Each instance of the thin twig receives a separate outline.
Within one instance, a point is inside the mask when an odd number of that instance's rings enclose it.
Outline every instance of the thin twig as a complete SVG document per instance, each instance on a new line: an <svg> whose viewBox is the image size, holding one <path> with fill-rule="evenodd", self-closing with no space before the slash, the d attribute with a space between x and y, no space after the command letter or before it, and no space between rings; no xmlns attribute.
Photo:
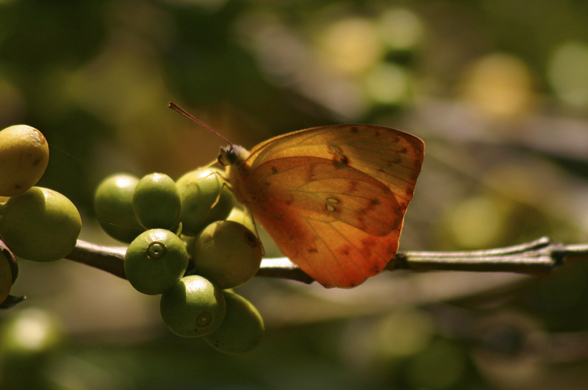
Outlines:
<svg viewBox="0 0 588 390"><path fill-rule="evenodd" d="M386 268L387 270L402 269L416 271L441 271L510 272L532 275L541 275L548 274L554 267L563 265L564 260L588 260L588 245L575 245L567 246L552 243L550 239L544 237L529 243L503 248L477 251L461 252L398 252ZM124 255L126 251L126 247L111 247L101 246L78 240L76 248L65 258L103 270L121 278L125 278L123 263ZM271 258L263 260L257 276L280 278L294 280L312 284L313 280L287 258Z"/></svg>
<svg viewBox="0 0 588 390"><path fill-rule="evenodd" d="M553 244L549 238L544 237L532 242L504 248L463 252L409 252L397 254L395 258L396 262L388 264L395 268L408 269L416 271L448 270L459 271L490 272L510 272L534 275L541 275L549 273L554 267L563 263L564 258L572 253L568 248L559 244ZM588 252L588 246L584 246L584 257Z"/></svg>

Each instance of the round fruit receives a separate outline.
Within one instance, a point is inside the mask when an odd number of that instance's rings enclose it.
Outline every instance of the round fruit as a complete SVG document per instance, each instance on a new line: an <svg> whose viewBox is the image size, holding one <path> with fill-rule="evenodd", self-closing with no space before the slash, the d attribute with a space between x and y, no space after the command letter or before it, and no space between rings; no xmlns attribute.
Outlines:
<svg viewBox="0 0 588 390"><path fill-rule="evenodd" d="M168 175L157 173L153 173L143 177L138 183L135 189L132 201L133 208L137 219L142 226L147 229L159 228L166 229L171 229L177 226L179 220L181 208L181 201L179 192L175 182Z"/></svg>
<svg viewBox="0 0 588 390"><path fill-rule="evenodd" d="M214 168L201 168L183 175L176 183L180 194L182 205L180 220L182 223L183 234L188 235L196 235L206 226L212 222L225 219L230 213L235 204L235 198L228 188L226 182L220 176L221 170Z"/></svg>
<svg viewBox="0 0 588 390"><path fill-rule="evenodd" d="M129 243L145 230L139 223L136 218L132 203L134 191L139 181L137 177L127 174L115 174L104 179L97 188L95 194L94 203L97 220L105 232L110 236L122 242Z"/></svg>
<svg viewBox="0 0 588 390"><path fill-rule="evenodd" d="M249 281L258 272L262 258L262 248L258 239L248 228L234 221L217 221L208 226L191 242L190 251L195 268L190 272L206 277L223 289L237 287Z"/></svg>
<svg viewBox="0 0 588 390"><path fill-rule="evenodd" d="M40 187L32 187L23 194L11 197L7 202L0 207L0 237L15 255L25 259L37 261L52 261L60 259L69 254L74 248L82 226L80 214L74 204L65 196L55 191Z"/></svg>
<svg viewBox="0 0 588 390"><path fill-rule="evenodd" d="M175 285L184 274L188 265L189 257L183 241L173 232L163 229L152 229L144 232L135 238L129 246L125 255L124 262L125 275L134 288L143 293L153 295L161 293Z"/></svg>
<svg viewBox="0 0 588 390"><path fill-rule="evenodd" d="M219 327L226 315L226 304L222 290L200 275L191 275L182 278L171 288L167 290L161 295L160 311L164 324L174 333L183 337L199 337L210 333Z"/></svg>
<svg viewBox="0 0 588 390"><path fill-rule="evenodd" d="M238 222L248 228L252 233L256 234L256 230L251 214L239 208L235 207L226 219L227 220Z"/></svg>
<svg viewBox="0 0 588 390"><path fill-rule="evenodd" d="M16 125L5 128L0 132L0 196L12 196L20 194L24 192L36 184L43 175L47 167L49 159L49 149L47 141L41 132L34 128L26 125Z"/></svg>
<svg viewBox="0 0 588 390"><path fill-rule="evenodd" d="M257 346L263 337L264 331L264 325L262 317L255 307L247 300L241 296L232 292L226 291L224 292L227 313L223 322L215 331L204 337L205 341L219 351L230 354L239 354L249 352Z"/></svg>

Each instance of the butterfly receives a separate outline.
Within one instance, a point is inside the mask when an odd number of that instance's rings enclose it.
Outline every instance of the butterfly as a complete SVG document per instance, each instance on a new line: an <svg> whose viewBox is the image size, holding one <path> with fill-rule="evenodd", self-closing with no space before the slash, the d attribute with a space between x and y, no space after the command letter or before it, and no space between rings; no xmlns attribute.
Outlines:
<svg viewBox="0 0 588 390"><path fill-rule="evenodd" d="M297 131L272 138L256 146L249 152L243 147L230 144L220 149L219 162L226 167L227 180L234 195L251 213L256 221L263 227L285 255L302 270L325 287L352 288L362 283L368 278L379 273L394 256L397 251L405 213L413 194L424 156L424 144L422 140L405 132L381 126L357 124L324 126Z"/></svg>
<svg viewBox="0 0 588 390"><path fill-rule="evenodd" d="M220 163L227 166L228 181L236 198L251 212L257 222L267 231L285 256L325 287L354 287L381 271L397 251L405 212L411 199L424 156L424 143L416 137L400 131L384 127L368 125L335 125L307 129L276 137L258 145L248 152L243 148L235 145L221 148Z"/></svg>

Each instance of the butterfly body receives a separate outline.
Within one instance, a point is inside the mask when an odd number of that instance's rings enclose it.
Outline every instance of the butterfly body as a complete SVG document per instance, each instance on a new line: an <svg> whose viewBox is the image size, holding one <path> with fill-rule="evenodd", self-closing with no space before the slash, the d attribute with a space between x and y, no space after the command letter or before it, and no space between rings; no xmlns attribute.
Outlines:
<svg viewBox="0 0 588 390"><path fill-rule="evenodd" d="M309 275L326 287L354 287L382 270L397 251L405 211L412 196L424 155L424 144L420 139L404 132L384 127L368 125L333 125L302 130L273 138L254 147L250 153L238 146L222 147L219 159L227 168L228 181L237 199L248 208L256 220L270 235L284 254Z"/></svg>

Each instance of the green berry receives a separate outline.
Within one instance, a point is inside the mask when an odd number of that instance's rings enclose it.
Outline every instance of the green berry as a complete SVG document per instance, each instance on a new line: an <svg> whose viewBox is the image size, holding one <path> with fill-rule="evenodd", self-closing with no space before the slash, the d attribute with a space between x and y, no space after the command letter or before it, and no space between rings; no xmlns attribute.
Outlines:
<svg viewBox="0 0 588 390"><path fill-rule="evenodd" d="M226 219L227 220L238 222L248 228L252 233L256 234L256 230L251 214L239 208L235 207Z"/></svg>
<svg viewBox="0 0 588 390"><path fill-rule="evenodd" d="M134 288L140 292L152 295L159 294L175 285L184 274L187 268L189 259L184 242L173 232L163 229L152 229L144 232L135 238L129 246L124 259L124 266L126 277Z"/></svg>
<svg viewBox="0 0 588 390"><path fill-rule="evenodd" d="M205 227L212 222L225 219L230 213L235 204L235 198L228 188L225 181L219 176L224 172L215 168L200 168L186 174L176 181L177 186L180 193L182 205L180 220L182 223L183 234L188 235L196 235Z"/></svg>
<svg viewBox="0 0 588 390"><path fill-rule="evenodd" d="M191 242L190 253L194 263L194 269L190 272L206 277L223 289L233 288L241 285L252 279L259 269L262 258L262 247L257 237L248 228L234 221L217 221L208 226Z"/></svg>
<svg viewBox="0 0 588 390"><path fill-rule="evenodd" d="M232 292L226 291L224 293L226 304L226 315L224 321L215 331L210 334L205 336L204 340L213 347L221 352L232 354L239 354L248 352L252 350L258 345L262 338L264 333L264 325L262 317L256 308L247 300L241 296Z"/></svg>
<svg viewBox="0 0 588 390"><path fill-rule="evenodd" d="M226 315L226 303L222 290L200 275L191 275L182 278L171 288L167 290L161 295L160 306L161 316L166 326L174 333L183 337L200 337L210 333L219 327Z"/></svg>
<svg viewBox="0 0 588 390"><path fill-rule="evenodd" d="M36 184L43 175L48 164L49 158L49 149L47 141L41 132L34 128L26 125L15 125L6 128L0 131L0 196L12 196L20 194L24 192Z"/></svg>
<svg viewBox="0 0 588 390"><path fill-rule="evenodd" d="M175 182L167 175L159 173L153 173L143 177L138 183L133 194L132 203L136 218L141 225L147 229L159 228L166 229L171 229L177 226L179 220L181 208L181 201L178 189Z"/></svg>
<svg viewBox="0 0 588 390"><path fill-rule="evenodd" d="M136 187L139 181L137 177L127 174L115 174L104 179L97 188L94 199L94 205L97 219L100 225L108 235L122 242L129 243L145 230L139 223L136 218L132 203L133 195Z"/></svg>
<svg viewBox="0 0 588 390"><path fill-rule="evenodd" d="M10 198L1 208L0 229L0 237L15 255L25 259L37 261L52 261L60 259L71 253L75 245L81 229L82 223L80 215L74 204L65 196L55 191L39 187L33 187L24 193Z"/></svg>

